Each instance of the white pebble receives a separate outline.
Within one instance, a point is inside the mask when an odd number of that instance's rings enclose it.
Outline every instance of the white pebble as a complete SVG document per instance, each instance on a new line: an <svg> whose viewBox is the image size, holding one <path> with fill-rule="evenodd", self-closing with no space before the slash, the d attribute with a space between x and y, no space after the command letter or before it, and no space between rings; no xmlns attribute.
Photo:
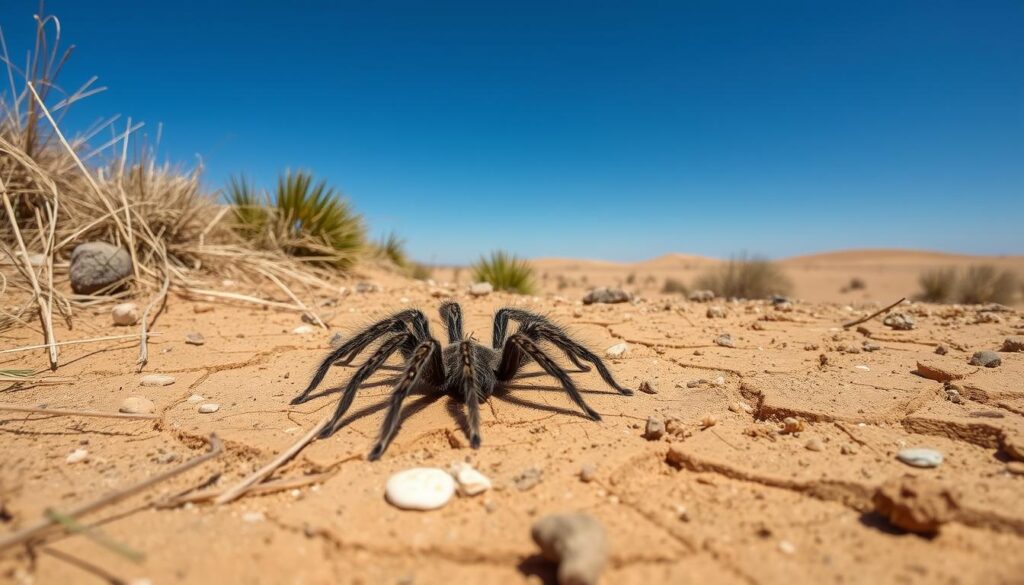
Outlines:
<svg viewBox="0 0 1024 585"><path fill-rule="evenodd" d="M251 511L243 513L242 518L244 522L252 523L256 523L264 521L265 517L263 513L258 511Z"/></svg>
<svg viewBox="0 0 1024 585"><path fill-rule="evenodd" d="M192 393L187 400L187 402L192 403L196 403L201 402L205 400L205 397L202 396L198 394L197 394Z"/></svg>
<svg viewBox="0 0 1024 585"><path fill-rule="evenodd" d="M870 371L869 367L865 365L857 365L853 368L860 371Z"/></svg>
<svg viewBox="0 0 1024 585"><path fill-rule="evenodd" d="M925 468L935 468L943 462L943 456L941 452L932 449L922 448L903 449L898 453L897 458L904 463L914 467Z"/></svg>
<svg viewBox="0 0 1024 585"><path fill-rule="evenodd" d="M470 286L469 291L471 295L476 296L485 296L493 292L493 285L488 282L480 282L474 284Z"/></svg>
<svg viewBox="0 0 1024 585"><path fill-rule="evenodd" d="M129 396L124 400L119 408L119 412L131 414L148 414L152 413L155 407L153 402L143 397L137 396Z"/></svg>
<svg viewBox="0 0 1024 585"><path fill-rule="evenodd" d="M778 543L778 547L780 551L785 554L790 555L795 554L796 548L794 544L787 540L783 540Z"/></svg>
<svg viewBox="0 0 1024 585"><path fill-rule="evenodd" d="M145 386L167 386L173 384L176 380L173 376L162 374L151 374L142 377L140 380L140 385Z"/></svg>
<svg viewBox="0 0 1024 585"><path fill-rule="evenodd" d="M459 494L466 496L474 496L489 490L492 486L491 480L468 464L463 463L452 466L451 472L458 485Z"/></svg>
<svg viewBox="0 0 1024 585"><path fill-rule="evenodd" d="M218 412L220 405L216 403L203 403L198 408L198 413L208 414Z"/></svg>
<svg viewBox="0 0 1024 585"><path fill-rule="evenodd" d="M308 325L301 325L292 330L293 334L303 335L307 335L311 334L316 330L312 326Z"/></svg>
<svg viewBox="0 0 1024 585"><path fill-rule="evenodd" d="M388 502L401 509L418 510L433 510L444 506L454 494L456 489L456 483L450 474L441 469L435 468L411 468L394 474L388 479L385 489L385 495Z"/></svg>
<svg viewBox="0 0 1024 585"><path fill-rule="evenodd" d="M115 326L131 326L136 324L139 319L139 313L137 305L133 303L121 303L113 307L112 312L112 320Z"/></svg>
<svg viewBox="0 0 1024 585"><path fill-rule="evenodd" d="M606 349L606 353L608 357L617 358L623 356L627 352L628 348L627 344L624 342L620 342Z"/></svg>
<svg viewBox="0 0 1024 585"><path fill-rule="evenodd" d="M80 462L84 460L88 457L88 453L87 449L77 448L66 457L66 463L72 464Z"/></svg>

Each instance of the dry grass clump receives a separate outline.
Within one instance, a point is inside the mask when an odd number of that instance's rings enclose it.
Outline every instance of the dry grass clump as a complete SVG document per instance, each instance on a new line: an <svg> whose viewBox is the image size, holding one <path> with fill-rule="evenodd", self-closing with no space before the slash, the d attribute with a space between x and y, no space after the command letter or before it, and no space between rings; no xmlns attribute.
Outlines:
<svg viewBox="0 0 1024 585"><path fill-rule="evenodd" d="M955 302L965 304L1001 303L1006 304L1012 302L1017 291L1018 280L1015 274L1008 270L1000 270L990 265L976 265L968 267L961 275L955 268L937 268L926 271L919 276L920 291L916 298L923 301L939 303Z"/></svg>
<svg viewBox="0 0 1024 585"><path fill-rule="evenodd" d="M710 268L697 278L694 283L694 288L698 290L711 290L718 296L727 298L756 299L766 298L772 295L786 295L792 288L792 283L779 266L765 259L740 256L721 265Z"/></svg>
<svg viewBox="0 0 1024 585"><path fill-rule="evenodd" d="M664 282L661 292L664 294L677 294L686 295L688 292L688 287L680 280L669 277Z"/></svg>
<svg viewBox="0 0 1024 585"><path fill-rule="evenodd" d="M488 257L481 258L473 267L474 282L489 282L496 290L512 292L520 294L531 294L535 291L534 276L534 269L527 261L504 251L495 251Z"/></svg>

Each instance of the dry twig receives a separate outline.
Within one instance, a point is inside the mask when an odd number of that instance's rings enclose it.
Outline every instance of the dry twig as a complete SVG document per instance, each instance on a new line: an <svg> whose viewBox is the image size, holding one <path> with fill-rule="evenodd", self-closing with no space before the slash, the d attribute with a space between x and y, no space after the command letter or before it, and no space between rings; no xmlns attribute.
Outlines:
<svg viewBox="0 0 1024 585"><path fill-rule="evenodd" d="M57 409L30 407L0 403L0 411L17 412L58 416L72 416L102 418L135 419L158 419L159 415L149 414L138 414L89 410Z"/></svg>
<svg viewBox="0 0 1024 585"><path fill-rule="evenodd" d="M905 296L894 303L880 310L865 317L843 324L842 327L847 328L863 323L887 312L894 308L906 300Z"/></svg>

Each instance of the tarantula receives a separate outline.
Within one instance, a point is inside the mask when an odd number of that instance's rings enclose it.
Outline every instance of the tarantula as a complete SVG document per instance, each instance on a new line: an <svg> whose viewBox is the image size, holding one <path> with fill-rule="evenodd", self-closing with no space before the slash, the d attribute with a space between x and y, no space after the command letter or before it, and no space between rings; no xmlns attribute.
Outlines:
<svg viewBox="0 0 1024 585"><path fill-rule="evenodd" d="M587 405L567 372L552 360L538 344L546 342L561 350L580 371L591 370L581 360L592 363L605 382L623 395L632 395L632 391L619 385L601 359L569 336L557 325L544 316L513 308L502 308L495 313L491 348L464 336L461 307L458 303L450 301L440 305L439 313L447 331L448 344L444 347L431 336L427 319L421 311L412 309L399 312L368 326L329 354L320 364L306 389L290 402L294 405L306 402L323 380L332 365L348 365L363 350L380 338L385 338L376 351L355 373L346 385L333 416L320 433L320 438L329 437L341 427L341 420L351 405L360 385L398 351L405 361L404 370L394 387L378 439L368 456L369 460L378 460L389 445L397 430L402 402L414 388L422 384L437 393L446 393L465 403L467 411L467 433L470 446L475 449L481 445L479 414L480 403L492 395L497 385L510 382L530 360L535 361L548 374L556 378L573 401L593 420L600 420L600 415ZM508 321L518 323L517 332L507 335Z"/></svg>

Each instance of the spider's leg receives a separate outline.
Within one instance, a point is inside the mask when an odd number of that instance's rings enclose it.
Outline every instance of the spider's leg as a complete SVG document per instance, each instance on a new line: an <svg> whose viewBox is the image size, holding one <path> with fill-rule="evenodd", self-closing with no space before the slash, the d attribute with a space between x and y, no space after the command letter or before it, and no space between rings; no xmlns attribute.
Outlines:
<svg viewBox="0 0 1024 585"><path fill-rule="evenodd" d="M606 366L600 358L581 344L575 341L557 326L542 323L530 328L540 340L548 341L570 356L577 356L593 364L604 381L622 395L632 395L633 391L623 387L617 383ZM523 332L533 338L528 332Z"/></svg>
<svg viewBox="0 0 1024 585"><path fill-rule="evenodd" d="M377 350L356 372L348 382L334 414L329 422L319 434L319 438L327 438L339 429L338 425L352 403L359 387L365 380L384 364L391 355L405 344L408 339L413 339L413 334L406 332L394 336L386 340Z"/></svg>
<svg viewBox="0 0 1024 585"><path fill-rule="evenodd" d="M512 377L522 364L522 354L527 355L535 361L550 375L557 379L573 401L593 420L601 420L600 415L586 404L578 389L565 371L560 367L530 339L525 335L518 332L509 337L502 353L502 357L498 372L500 380L508 380Z"/></svg>
<svg viewBox="0 0 1024 585"><path fill-rule="evenodd" d="M480 381L477 376L476 364L473 354L471 342L462 342L460 346L460 352L462 364L462 390L465 403L467 407L467 418L468 436L470 447L474 449L479 448L481 442L480 431L480 412L479 408L480 396Z"/></svg>
<svg viewBox="0 0 1024 585"><path fill-rule="evenodd" d="M521 331L536 341L536 336L528 332L531 327L539 325L548 325L557 328L555 324L545 317L541 315L527 311L510 307L506 307L499 310L495 315L493 329L492 347L500 350L506 339L508 321L511 320L519 324ZM590 367L582 363L574 353L563 350L567 358L572 362L575 367L584 372L589 371Z"/></svg>
<svg viewBox="0 0 1024 585"><path fill-rule="evenodd" d="M392 394L389 407L384 419L379 437L368 456L371 461L379 459L390 443L398 426L402 402L419 381L425 372L436 372L439 366L441 350L440 344L432 338L422 342L417 346Z"/></svg>
<svg viewBox="0 0 1024 585"><path fill-rule="evenodd" d="M446 301L440 306L439 311L448 333L448 343L454 343L463 340L463 323L461 307L456 301Z"/></svg>

